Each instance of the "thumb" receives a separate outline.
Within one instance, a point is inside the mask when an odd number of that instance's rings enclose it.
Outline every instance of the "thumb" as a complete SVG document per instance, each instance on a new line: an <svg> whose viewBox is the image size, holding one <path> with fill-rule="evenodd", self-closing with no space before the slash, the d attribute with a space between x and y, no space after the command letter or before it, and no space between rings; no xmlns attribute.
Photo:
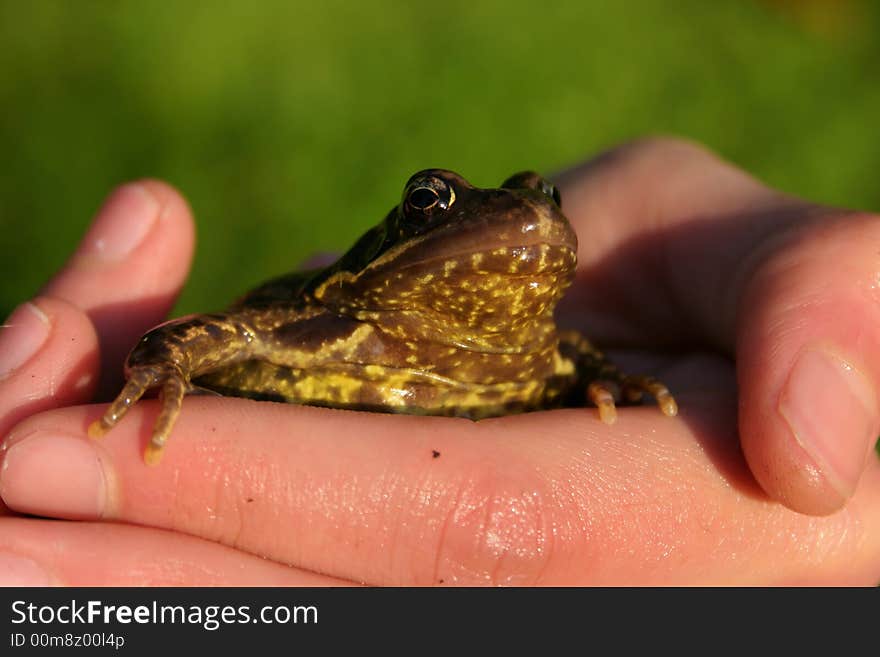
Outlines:
<svg viewBox="0 0 880 657"><path fill-rule="evenodd" d="M763 488L792 509L811 514L827 514L839 509L853 495L880 430L877 388L880 370L880 218L868 215L841 214L790 232L755 269L746 282L739 304L736 354L740 397L740 431L743 449L751 469Z"/></svg>
<svg viewBox="0 0 880 657"><path fill-rule="evenodd" d="M720 349L736 360L739 395L739 432L744 455L755 478L769 495L799 513L828 514L843 506L854 491L880 428L877 387L880 378L880 217L817 206L775 191L699 146L673 139L650 139L627 144L559 176L564 207L579 236L579 273L563 312L575 309L598 341L648 345L677 345L692 349Z"/></svg>

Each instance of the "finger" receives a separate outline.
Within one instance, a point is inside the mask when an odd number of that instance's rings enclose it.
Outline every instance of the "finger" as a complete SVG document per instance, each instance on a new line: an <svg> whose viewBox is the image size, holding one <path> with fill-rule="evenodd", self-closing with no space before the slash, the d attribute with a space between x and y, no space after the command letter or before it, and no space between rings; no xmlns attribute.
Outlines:
<svg viewBox="0 0 880 657"><path fill-rule="evenodd" d="M563 206L579 236L577 281L559 307L564 317L589 328L597 341L636 345L701 344L721 348L733 356L738 303L744 274L753 263L755 248L788 227L820 214L822 210L778 193L698 145L677 139L657 138L638 141L619 147L558 176Z"/></svg>
<svg viewBox="0 0 880 657"><path fill-rule="evenodd" d="M64 301L48 297L39 297L19 306L6 321L0 331L0 438L5 437L14 425L30 415L55 407L83 403L91 399L98 375L99 359L97 337L89 319L81 310Z"/></svg>
<svg viewBox="0 0 880 657"><path fill-rule="evenodd" d="M855 490L880 429L877 384L880 379L880 317L876 288L880 218L813 205L776 193L698 146L664 139L630 144L561 177L564 203L582 235L580 281L567 307L570 316L589 307L597 311L583 317L598 341L616 335L629 342L707 344L736 356L741 399L739 417L741 442L752 471L766 492L796 511L813 514L830 513L842 507Z"/></svg>
<svg viewBox="0 0 880 657"><path fill-rule="evenodd" d="M752 275L744 293L737 350L741 396L740 424L743 448L752 470L764 489L794 510L815 514L830 513L842 507L855 490L868 462L877 460L873 449L880 429L877 386L880 381L880 306L876 283L878 276L877 248L880 243L880 217L864 216L842 218L802 231L796 242L763 261Z"/></svg>
<svg viewBox="0 0 880 657"><path fill-rule="evenodd" d="M152 323L161 319L176 292L191 250L191 221L185 205L173 190L160 183L146 182L120 187L106 202L77 252L68 264L46 287L47 295L21 305L6 321L0 334L0 436L4 436L12 426L26 416L48 408L84 402L92 398L99 373L98 341L88 311L104 322L108 316L101 314L101 303L117 302L127 294L132 294L131 303L142 301L141 296L165 299L160 308L146 300L143 317L133 313L105 331L104 339L113 341L115 330L120 332L120 341L134 342L131 332L140 330L139 322ZM161 262L166 254L174 258L165 275L158 277L148 270ZM143 276L149 279L148 287L138 282ZM164 222L169 226L152 226ZM134 251L135 257L125 258Z"/></svg>
<svg viewBox="0 0 880 657"><path fill-rule="evenodd" d="M194 229L190 211L185 201L173 188L159 181L144 180L119 187L106 200L73 256L43 290L43 294L66 300L86 312L96 327L100 341L102 358L107 376L100 384L99 397L104 398L117 389L121 376L124 357L143 332L164 319L174 302L188 273L194 244Z"/></svg>
<svg viewBox="0 0 880 657"><path fill-rule="evenodd" d="M98 376L99 360L97 337L90 321L82 311L63 301L46 297L39 297L31 302L27 302L16 308L0 329L0 448L5 445L4 439L12 427L29 415L60 406L82 403L91 399ZM10 511L0 502L0 515L7 515Z"/></svg>
<svg viewBox="0 0 880 657"><path fill-rule="evenodd" d="M160 468L146 468L139 459L157 410L155 403L142 403L102 442L88 441L84 432L101 410L95 406L62 409L30 418L16 429L0 475L0 495L13 509L42 515L120 520L188 533L306 569L373 584L522 584L871 583L880 575L880 474L876 463L869 467L858 491L843 511L821 518L799 515L767 499L750 477L734 440L735 408L698 389L683 393L682 416L659 423L653 407L625 409L613 431L580 408L477 422L444 418L395 417L216 398L189 398ZM698 381L706 363L689 375L711 393L714 384ZM34 486L36 472L51 485Z"/></svg>
<svg viewBox="0 0 880 657"><path fill-rule="evenodd" d="M60 523L34 519L0 518L0 586L339 586L345 582L272 562L207 541L157 529L105 523Z"/></svg>

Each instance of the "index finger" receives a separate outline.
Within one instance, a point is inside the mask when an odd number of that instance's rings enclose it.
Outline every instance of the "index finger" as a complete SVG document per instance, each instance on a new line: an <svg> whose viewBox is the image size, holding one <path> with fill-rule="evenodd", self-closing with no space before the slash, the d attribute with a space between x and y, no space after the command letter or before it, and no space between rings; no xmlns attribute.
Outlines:
<svg viewBox="0 0 880 657"><path fill-rule="evenodd" d="M878 575L880 468L876 463L846 510L825 518L809 518L769 501L745 473L740 452L730 439L734 409L724 398L695 391L685 397L687 411L658 425L654 408L633 408L611 428L577 408L473 422L462 419L383 415L222 398L191 398L177 426L173 444L159 468L146 467L139 457L157 408L153 401L137 405L113 435L98 443L85 437L85 428L99 409L92 407L65 408L32 417L17 427L0 476L0 492L11 508L46 516L117 521L164 528L205 538L308 570L373 584L556 584L874 583ZM701 371L727 367L703 361Z"/></svg>

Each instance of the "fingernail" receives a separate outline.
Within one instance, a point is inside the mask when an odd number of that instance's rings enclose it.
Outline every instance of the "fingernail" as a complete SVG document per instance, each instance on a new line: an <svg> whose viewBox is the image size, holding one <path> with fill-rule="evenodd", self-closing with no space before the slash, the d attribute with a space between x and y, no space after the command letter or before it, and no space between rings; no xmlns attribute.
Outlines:
<svg viewBox="0 0 880 657"><path fill-rule="evenodd" d="M135 249L141 242L158 218L161 207L159 201L140 183L131 183L118 188L105 203L98 213L96 219L86 234L77 253L78 257L94 258L102 261L113 262L122 259Z"/></svg>
<svg viewBox="0 0 880 657"><path fill-rule="evenodd" d="M43 587L52 585L52 580L46 571L34 561L28 558L5 551L0 551L0 587Z"/></svg>
<svg viewBox="0 0 880 657"><path fill-rule="evenodd" d="M17 307L3 325L0 335L0 381L36 354L49 335L51 323L47 315L34 304L27 302Z"/></svg>
<svg viewBox="0 0 880 657"><path fill-rule="evenodd" d="M59 434L36 432L8 446L0 475L0 495L7 506L17 511L36 515L74 519L92 519L103 517L107 495L107 479L102 462L93 443L81 438Z"/></svg>
<svg viewBox="0 0 880 657"><path fill-rule="evenodd" d="M869 447L876 440L877 406L875 390L867 378L851 364L823 348L807 348L801 354L792 369L780 401L780 411L798 442L812 459L831 485L845 498L851 497L864 467Z"/></svg>

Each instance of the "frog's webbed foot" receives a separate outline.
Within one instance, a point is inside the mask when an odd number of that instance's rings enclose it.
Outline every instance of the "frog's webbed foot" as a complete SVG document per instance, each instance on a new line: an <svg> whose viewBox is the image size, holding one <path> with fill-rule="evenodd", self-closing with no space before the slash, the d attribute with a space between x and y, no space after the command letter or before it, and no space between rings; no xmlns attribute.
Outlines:
<svg viewBox="0 0 880 657"><path fill-rule="evenodd" d="M586 382L586 395L588 400L598 408L600 419L607 424L613 424L617 417L616 399L628 403L639 403L646 393L655 399L662 413L667 416L675 416L678 412L677 403L668 388L656 378L645 375L625 375L583 336L575 331L565 331L560 334L560 347L571 354L575 361L581 380Z"/></svg>
<svg viewBox="0 0 880 657"><path fill-rule="evenodd" d="M183 374L174 366L143 365L131 367L126 384L101 418L89 425L88 434L93 438L100 438L115 425L140 398L150 388L161 386L159 395L161 410L154 426L151 439L145 450L144 459L148 465L155 465L160 461L164 445L180 411L182 400L190 386Z"/></svg>

